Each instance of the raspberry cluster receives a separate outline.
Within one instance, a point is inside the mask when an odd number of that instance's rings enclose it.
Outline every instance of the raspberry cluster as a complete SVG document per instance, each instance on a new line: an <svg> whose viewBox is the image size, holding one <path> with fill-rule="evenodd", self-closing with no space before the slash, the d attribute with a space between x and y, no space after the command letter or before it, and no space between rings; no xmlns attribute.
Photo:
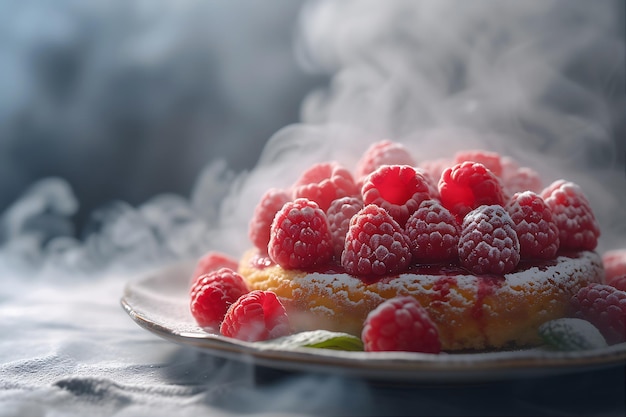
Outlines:
<svg viewBox="0 0 626 417"><path fill-rule="evenodd" d="M269 291L250 291L243 277L234 270L237 266L237 261L224 254L211 251L199 259L196 266L190 291L190 311L199 326L226 336L250 342L265 340L287 335L291 333L289 322L285 308L275 294Z"/></svg>
<svg viewBox="0 0 626 417"><path fill-rule="evenodd" d="M600 231L586 197L576 184L560 180L543 189L536 172L496 153L474 150L459 152L451 160L422 161L419 165L406 147L388 140L375 143L364 153L353 172L335 161L316 164L308 168L289 189L269 189L261 198L249 225L249 237L260 253L284 269L315 270L325 266L341 267L351 275L375 279L408 271L415 265L442 263L460 266L475 274L505 274L513 272L522 259L553 259L560 250L594 250ZM191 311L200 326L218 329L223 335L247 341L266 340L291 333L286 310L274 293L267 291L249 291L242 277L237 274L235 260L209 253L200 260L193 277ZM441 349L437 329L424 308L413 297L398 297L384 302L367 317L361 337L366 351L401 350L436 353ZM617 319L607 325L598 318L603 304L596 301L598 290L603 294L610 290L595 289L581 294L573 301L577 314L610 329L612 340L617 340L622 331L623 313L612 313ZM623 306L624 294L612 297L608 304ZM619 266L615 282L621 282L622 270Z"/></svg>
<svg viewBox="0 0 626 417"><path fill-rule="evenodd" d="M407 271L412 265L444 262L459 265L476 274L504 274L513 272L522 259L553 259L559 250L593 250L597 244L599 228L586 197L576 184L560 179L542 190L536 172L494 152L471 150L459 152L450 160L425 161L418 164L407 148L400 144L387 140L373 144L362 156L353 174L337 162L318 163L307 169L290 189L270 190L261 199L250 224L251 241L275 263L287 269L305 269L327 264L341 265L348 273L359 276L382 276Z"/></svg>

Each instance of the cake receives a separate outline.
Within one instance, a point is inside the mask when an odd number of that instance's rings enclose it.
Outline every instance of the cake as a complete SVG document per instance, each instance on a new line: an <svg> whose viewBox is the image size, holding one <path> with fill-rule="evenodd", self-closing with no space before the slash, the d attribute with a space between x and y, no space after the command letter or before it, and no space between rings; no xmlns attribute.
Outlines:
<svg viewBox="0 0 626 417"><path fill-rule="evenodd" d="M318 271L287 270L275 264L266 256L259 254L258 249L252 249L241 259L239 271L246 279L251 289L271 290L282 300L295 331L322 329L360 335L368 313L385 300L404 295L414 296L428 312L438 329L443 351L519 348L539 345L541 341L536 329L544 322L568 316L569 299L582 287L602 280L603 272L601 259L594 251L586 251L559 255L555 259L537 264L522 262L515 272L499 276L472 274L460 267L444 265L424 265L412 267L407 272L372 281L353 276L337 268Z"/></svg>
<svg viewBox="0 0 626 417"><path fill-rule="evenodd" d="M308 167L290 189L269 189L260 199L249 225L251 247L238 261L237 273L250 291L272 293L284 308L277 317L288 321L291 333L321 329L362 337L367 318L385 301L410 296L423 308L437 332L442 350L448 352L522 348L540 345L542 341L537 329L544 323L570 316L570 301L583 287L604 282L603 258L595 251L600 229L581 187L567 180L556 180L544 188L536 172L496 153L479 150L458 152L452 158L417 163L407 148L397 142L381 141L368 148L353 171L336 161L324 162ZM224 315L237 301L222 297Z"/></svg>

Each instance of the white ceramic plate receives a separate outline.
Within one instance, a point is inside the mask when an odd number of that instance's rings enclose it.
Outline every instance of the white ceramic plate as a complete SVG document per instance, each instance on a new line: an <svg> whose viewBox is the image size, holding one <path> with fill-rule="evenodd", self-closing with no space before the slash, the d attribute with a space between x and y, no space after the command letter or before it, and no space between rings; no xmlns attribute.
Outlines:
<svg viewBox="0 0 626 417"><path fill-rule="evenodd" d="M134 280L127 285L121 301L122 306L132 319L142 327L168 340L201 349L211 354L252 363L281 370L327 372L368 378L426 383L450 382L469 383L518 378L528 376L536 377L585 371L626 364L626 342L601 349L573 352L559 352L540 349L509 351L453 354L427 354L403 352L348 352L323 349L303 348L287 349L269 344L247 343L207 332L197 326L189 311L189 289L192 266L180 264L164 268Z"/></svg>

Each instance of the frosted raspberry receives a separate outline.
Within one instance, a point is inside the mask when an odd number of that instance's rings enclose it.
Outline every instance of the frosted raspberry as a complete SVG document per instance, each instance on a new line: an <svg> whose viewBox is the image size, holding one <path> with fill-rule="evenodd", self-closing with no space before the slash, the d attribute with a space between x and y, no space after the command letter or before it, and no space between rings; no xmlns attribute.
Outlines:
<svg viewBox="0 0 626 417"><path fill-rule="evenodd" d="M434 181L436 186L444 170L456 164L450 159L444 158L437 159L424 161L420 163L419 168L427 172Z"/></svg>
<svg viewBox="0 0 626 417"><path fill-rule="evenodd" d="M523 259L531 258L550 259L554 258L559 248L559 232L550 209L542 198L534 192L526 191L527 192L517 193L512 196L507 205L506 209L514 223L516 232L520 243L520 254Z"/></svg>
<svg viewBox="0 0 626 417"><path fill-rule="evenodd" d="M439 196L438 183L439 176L437 176L437 181L426 169L420 168L415 168L415 171L424 178L425 181L428 188L428 194L431 199L439 200Z"/></svg>
<svg viewBox="0 0 626 417"><path fill-rule="evenodd" d="M355 172L355 177L359 179L368 175L383 165L404 165L415 166L415 161L409 151L402 144L388 140L383 140L370 146L362 156L357 165Z"/></svg>
<svg viewBox="0 0 626 417"><path fill-rule="evenodd" d="M617 289L622 291L626 291L626 272L625 274L613 276L611 278L607 278L606 282L608 283L606 284L616 288Z"/></svg>
<svg viewBox="0 0 626 417"><path fill-rule="evenodd" d="M528 167L520 167L515 161L508 157L503 157L501 160L503 170L501 179L506 192L511 195L517 192L530 191L537 193L540 193L542 189L542 181L540 175L534 170Z"/></svg>
<svg viewBox="0 0 626 417"><path fill-rule="evenodd" d="M429 179L425 177L423 173L410 166L404 165L384 165L366 177L362 189L362 193L364 205L373 204L383 208L403 227L408 218L419 206L422 201L430 198L429 187Z"/></svg>
<svg viewBox="0 0 626 417"><path fill-rule="evenodd" d="M467 161L446 169L443 173L438 184L441 202L450 212L456 216L459 223L462 223L463 217L472 210L482 205L499 205L503 206L505 203L505 196L499 179L482 164Z"/></svg>
<svg viewBox="0 0 626 417"><path fill-rule="evenodd" d="M222 335L245 341L251 342L267 340L288 335L291 333L289 321L285 308L274 293L269 291L254 290L242 296L234 303L229 308L220 327L220 331Z"/></svg>
<svg viewBox="0 0 626 417"><path fill-rule="evenodd" d="M600 234L599 226L592 211L589 203L583 192L577 184L563 180L557 180L541 192L541 195L544 199L546 203L552 210L555 222L559 230L560 246L565 249L582 250L593 250L597 245L598 238Z"/></svg>
<svg viewBox="0 0 626 417"><path fill-rule="evenodd" d="M332 237L333 249L336 258L340 260L345 244L345 239L349 226L351 218L359 211L363 208L363 203L361 199L357 197L344 197L333 201L326 212Z"/></svg>
<svg viewBox="0 0 626 417"><path fill-rule="evenodd" d="M502 175L503 168L501 162L501 157L498 153L481 150L466 150L456 152L453 165L469 161L470 162L476 162L482 164L494 174L499 177Z"/></svg>
<svg viewBox="0 0 626 417"><path fill-rule="evenodd" d="M413 262L422 262L427 263L458 259L458 243L460 232L460 228L454 216L438 202L434 200L425 200L420 205L417 211L412 214L405 226L405 231L408 238L412 254Z"/></svg>
<svg viewBox="0 0 626 417"><path fill-rule="evenodd" d="M575 317L589 321L597 327L606 339L609 344L619 343L626 340L626 293L608 285L594 283L580 289L576 295L571 299L571 306Z"/></svg>
<svg viewBox="0 0 626 417"><path fill-rule="evenodd" d="M199 276L191 287L191 301L190 306L192 315L200 327L209 327L217 330L227 311L231 304L235 302L238 298L249 291L243 277L229 268L221 268L200 276Z"/></svg>
<svg viewBox="0 0 626 417"><path fill-rule="evenodd" d="M626 249L616 249L605 252L602 257L607 282L613 278L622 275L626 274Z"/></svg>
<svg viewBox="0 0 626 417"><path fill-rule="evenodd" d="M306 268L327 263L331 260L333 253L332 240L326 215L315 202L304 199L296 199L295 201L286 203L276 215L271 226L271 235L268 250L269 257L277 264L287 269Z"/></svg>
<svg viewBox="0 0 626 417"><path fill-rule="evenodd" d="M196 281L198 277L221 268L228 268L234 271L238 270L238 261L228 255L215 251L209 251L198 260L192 276L192 285Z"/></svg>
<svg viewBox="0 0 626 417"><path fill-rule="evenodd" d="M350 172L345 168L335 162L328 162L326 163L319 163L314 165L304 172L294 185L294 198L306 198L317 203L322 210L326 211L332 201L341 197L359 195L359 190Z"/></svg>
<svg viewBox="0 0 626 417"><path fill-rule="evenodd" d="M514 270L520 259L520 246L513 221L503 207L496 205L481 206L467 214L463 222L459 243L459 258L462 265L477 274L505 274Z"/></svg>
<svg viewBox="0 0 626 417"><path fill-rule="evenodd" d="M343 266L348 273L359 276L394 274L406 270L410 264L411 256L408 239L399 225L384 209L374 205L367 205L351 219L350 226L346 236L345 245L341 260Z"/></svg>
<svg viewBox="0 0 626 417"><path fill-rule="evenodd" d="M254 245L263 252L267 252L267 248L270 238L270 230L273 219L277 212L282 208L284 204L291 200L290 192L280 189L271 188L265 192L261 199L255 208L253 215L249 224L248 234L249 238Z"/></svg>
<svg viewBox="0 0 626 417"><path fill-rule="evenodd" d="M363 341L365 351L404 351L430 353L438 353L442 350L437 328L424 308L414 298L406 296L386 300L367 315L361 337Z"/></svg>

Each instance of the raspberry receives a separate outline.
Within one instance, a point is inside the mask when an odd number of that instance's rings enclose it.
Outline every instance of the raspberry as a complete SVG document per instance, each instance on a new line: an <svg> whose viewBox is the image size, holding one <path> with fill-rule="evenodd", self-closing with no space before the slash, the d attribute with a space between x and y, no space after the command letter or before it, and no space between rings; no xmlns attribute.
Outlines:
<svg viewBox="0 0 626 417"><path fill-rule="evenodd" d="M234 271L238 270L238 261L228 255L214 251L209 251L198 260L192 276L192 284L196 282L197 278L203 275L221 268L228 268Z"/></svg>
<svg viewBox="0 0 626 417"><path fill-rule="evenodd" d="M294 186L294 198L306 198L317 203L322 210L326 211L333 200L346 196L353 196L359 194L359 190L350 172L335 162L315 164L303 173Z"/></svg>
<svg viewBox="0 0 626 417"><path fill-rule="evenodd" d="M532 191L536 193L540 193L542 189L542 182L538 173L533 169L526 167L521 167L512 172L505 171L503 175L502 180L505 189L509 194L513 194L517 192Z"/></svg>
<svg viewBox="0 0 626 417"><path fill-rule="evenodd" d="M429 187L429 180L423 173L408 165L384 165L373 172L366 178L362 188L362 193L364 205L374 204L387 210L394 219L403 227L408 218L419 206L422 201L430 198Z"/></svg>
<svg viewBox="0 0 626 417"><path fill-rule="evenodd" d="M239 297L245 294L249 291L243 278L239 274L228 268L221 268L198 277L191 288L191 301L190 306L192 315L195 319L199 326L204 327L218 328L231 304L235 302Z"/></svg>
<svg viewBox="0 0 626 417"><path fill-rule="evenodd" d="M428 192L431 199L439 199L439 192L437 182L431 174L426 169L420 168L415 168L415 171L423 177L428 187ZM438 175L437 179L440 177Z"/></svg>
<svg viewBox="0 0 626 417"><path fill-rule="evenodd" d="M357 165L355 172L356 179L359 179L368 175L383 165L404 165L415 166L415 161L409 152L402 144L388 140L383 140L370 146L362 156Z"/></svg>
<svg viewBox="0 0 626 417"><path fill-rule="evenodd" d="M262 196L260 201L255 208L254 213L249 224L248 234L249 238L254 245L263 252L267 252L267 248L270 238L270 228L275 215L291 198L287 191L279 189L271 188Z"/></svg>
<svg viewBox="0 0 626 417"><path fill-rule="evenodd" d="M563 180L557 180L541 192L541 195L544 199L546 203L552 210L556 224L559 230L560 246L565 249L582 250L593 250L597 245L598 238L600 234L599 226L592 211L589 203L579 186L571 182Z"/></svg>
<svg viewBox="0 0 626 417"><path fill-rule="evenodd" d="M245 341L252 342L272 339L288 335L291 333L288 317L285 308L274 293L269 291L254 290L242 296L234 303L229 308L220 327L220 331L222 335Z"/></svg>
<svg viewBox="0 0 626 417"><path fill-rule="evenodd" d="M361 337L363 341L365 351L404 351L430 353L438 353L442 350L437 328L424 308L413 297L405 296L386 300L369 313L365 321Z"/></svg>
<svg viewBox="0 0 626 417"><path fill-rule="evenodd" d="M609 344L614 344L626 341L626 293L608 285L594 283L580 289L576 295L571 299L571 306L575 317L589 321L597 327L606 339Z"/></svg>
<svg viewBox="0 0 626 417"><path fill-rule="evenodd" d="M616 288L617 289L622 291L626 291L626 274L621 274L623 275L612 276L611 278L607 278L607 285L609 285Z"/></svg>
<svg viewBox="0 0 626 417"><path fill-rule="evenodd" d="M384 209L374 205L367 205L354 216L352 217L345 241L345 245L341 260L342 265L348 273L361 276L372 275L380 276L381 275L398 273L408 268L411 260L411 254L408 239L399 225Z"/></svg>
<svg viewBox="0 0 626 417"><path fill-rule="evenodd" d="M333 201L326 212L332 237L333 249L336 258L340 260L345 244L345 239L349 226L351 218L360 210L363 208L363 203L361 199L357 197L344 197Z"/></svg>
<svg viewBox="0 0 626 417"><path fill-rule="evenodd" d="M460 151L455 154L454 164L462 163L467 161L481 163L495 175L501 177L503 169L501 162L501 157L498 153L479 150L467 150L463 151Z"/></svg>
<svg viewBox="0 0 626 417"><path fill-rule="evenodd" d="M506 209L515 225L515 229L520 243L520 252L521 258L526 259L532 258L551 259L556 255L559 247L559 231L554 221L552 212L543 199L535 193L530 191L517 193L512 196L507 205Z"/></svg>
<svg viewBox="0 0 626 417"><path fill-rule="evenodd" d="M438 185L442 204L453 214L457 217L457 221L462 222L464 216L472 210L482 205L505 205L505 199L501 183L497 176L480 163L467 161L446 169L442 174L441 178Z"/></svg>
<svg viewBox="0 0 626 417"><path fill-rule="evenodd" d="M326 215L315 202L304 199L296 199L295 201L286 203L276 215L271 226L271 235L268 250L269 257L277 264L287 269L306 268L327 263L331 260L333 253L332 240Z"/></svg>
<svg viewBox="0 0 626 417"><path fill-rule="evenodd" d="M496 205L481 206L467 214L462 225L462 229L459 241L459 258L462 265L477 274L505 274L514 270L520 259L520 246L513 221L503 207Z"/></svg>
<svg viewBox="0 0 626 417"><path fill-rule="evenodd" d="M429 174L432 179L436 180L435 185L436 186L444 170L454 164L451 159L443 158L437 159L424 161L420 163L419 168L423 170Z"/></svg>
<svg viewBox="0 0 626 417"><path fill-rule="evenodd" d="M413 262L435 262L458 259L458 243L460 232L460 227L452 214L439 203L434 200L425 200L420 205L417 211L412 214L405 226L405 230L406 234L409 239Z"/></svg>
<svg viewBox="0 0 626 417"><path fill-rule="evenodd" d="M626 249L614 249L607 252L603 254L602 259L605 271L607 283L615 277L626 274Z"/></svg>

